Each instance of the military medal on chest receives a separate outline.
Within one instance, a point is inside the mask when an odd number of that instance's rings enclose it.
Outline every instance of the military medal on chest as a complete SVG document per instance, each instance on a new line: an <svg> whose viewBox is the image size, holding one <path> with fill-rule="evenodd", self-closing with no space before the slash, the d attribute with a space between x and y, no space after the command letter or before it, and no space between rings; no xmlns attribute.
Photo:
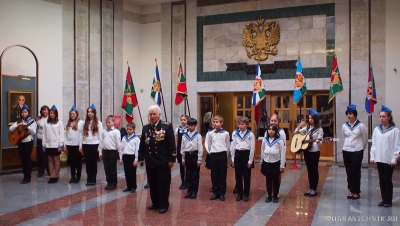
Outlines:
<svg viewBox="0 0 400 226"><path fill-rule="evenodd" d="M161 129L157 131L157 129L156 127L153 135L153 137L154 137L156 141L161 141L165 139L165 135L166 131L162 128Z"/></svg>

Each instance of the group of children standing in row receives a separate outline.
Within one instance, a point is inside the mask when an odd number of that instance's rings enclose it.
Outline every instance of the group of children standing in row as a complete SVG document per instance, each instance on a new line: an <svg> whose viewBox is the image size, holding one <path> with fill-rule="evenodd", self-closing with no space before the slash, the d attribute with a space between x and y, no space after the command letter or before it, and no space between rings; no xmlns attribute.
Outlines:
<svg viewBox="0 0 400 226"><path fill-rule="evenodd" d="M254 168L254 163L255 135L248 129L249 123L249 119L243 116L237 117L237 122L238 128L232 132L232 139L227 131L222 128L224 120L222 116L218 115L211 120L211 128L206 135L204 146L207 152L206 163L206 167L211 169L212 195L209 200L219 199L225 201L227 169L228 165L228 155L231 154L231 165L235 170L235 180L236 178L235 190L238 195L236 201L249 201L251 174L251 169ZM181 179L182 183L180 189L189 188L185 198L189 198L193 199L197 197L199 178L199 171L202 158L202 153L198 151L203 149L201 141L201 135L194 131L197 123L196 119L188 119L188 116L184 115L180 118L181 124L175 131L177 146L178 160L181 164ZM266 177L267 192L268 196L265 202L278 202L278 198L280 183L280 174L284 171L286 159L285 157L286 149L285 144L286 136L283 130L280 130L278 126L279 121L278 117L275 113L271 118L271 124L268 128L262 142L261 153L263 161L261 171ZM185 176L185 165L186 167L186 179Z"/></svg>

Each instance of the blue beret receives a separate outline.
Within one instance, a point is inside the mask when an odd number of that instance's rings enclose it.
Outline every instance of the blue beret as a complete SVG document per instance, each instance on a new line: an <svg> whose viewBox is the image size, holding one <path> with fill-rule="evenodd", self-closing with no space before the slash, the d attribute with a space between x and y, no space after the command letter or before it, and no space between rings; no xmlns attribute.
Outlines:
<svg viewBox="0 0 400 226"><path fill-rule="evenodd" d="M77 111L78 109L74 106L72 106L70 110L71 111Z"/></svg>
<svg viewBox="0 0 400 226"><path fill-rule="evenodd" d="M386 106L382 105L381 110L381 111L385 111L390 113L393 111L391 109Z"/></svg>
<svg viewBox="0 0 400 226"><path fill-rule="evenodd" d="M347 110L345 111L356 111L356 105L352 104L347 106Z"/></svg>
<svg viewBox="0 0 400 226"><path fill-rule="evenodd" d="M96 108L94 104L91 104L90 107L91 108L95 110L96 110Z"/></svg>
<svg viewBox="0 0 400 226"><path fill-rule="evenodd" d="M316 109L311 108L309 113L311 114L318 115L320 114L315 110Z"/></svg>
<svg viewBox="0 0 400 226"><path fill-rule="evenodd" d="M57 107L54 105L49 109L53 110L57 110Z"/></svg>
<svg viewBox="0 0 400 226"><path fill-rule="evenodd" d="M28 106L24 104L21 108L21 110L28 110L29 112L29 107Z"/></svg>

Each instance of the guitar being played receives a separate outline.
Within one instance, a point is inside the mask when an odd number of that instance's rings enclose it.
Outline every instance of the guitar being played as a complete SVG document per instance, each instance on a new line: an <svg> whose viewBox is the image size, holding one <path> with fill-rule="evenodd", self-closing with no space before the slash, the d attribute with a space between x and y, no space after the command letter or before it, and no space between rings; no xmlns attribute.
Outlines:
<svg viewBox="0 0 400 226"><path fill-rule="evenodd" d="M39 119L34 119L29 116L29 109L27 105L23 105L20 112L20 119L12 125L10 126L8 136L9 141L11 145L16 145L21 143L21 142L25 143L33 140L32 135L36 133L36 124L35 122Z"/></svg>

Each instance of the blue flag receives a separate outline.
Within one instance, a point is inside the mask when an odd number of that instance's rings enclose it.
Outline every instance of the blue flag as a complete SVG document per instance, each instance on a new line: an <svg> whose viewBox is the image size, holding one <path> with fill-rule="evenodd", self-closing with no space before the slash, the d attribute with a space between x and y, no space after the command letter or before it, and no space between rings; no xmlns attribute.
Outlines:
<svg viewBox="0 0 400 226"><path fill-rule="evenodd" d="M298 59L297 66L297 68L295 78L295 87L293 95L293 100L296 105L299 101L300 101L302 97L307 91L307 87L305 79L302 73L302 65L300 59Z"/></svg>

